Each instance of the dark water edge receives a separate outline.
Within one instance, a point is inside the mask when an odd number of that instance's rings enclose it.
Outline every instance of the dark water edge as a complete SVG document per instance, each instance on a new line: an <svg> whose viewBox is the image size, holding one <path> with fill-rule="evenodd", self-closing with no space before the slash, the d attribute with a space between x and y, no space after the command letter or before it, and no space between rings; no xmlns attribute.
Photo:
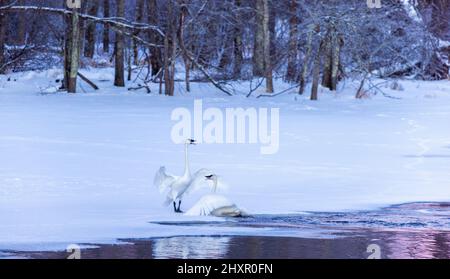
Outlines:
<svg viewBox="0 0 450 279"><path fill-rule="evenodd" d="M235 236L176 237L142 240L128 240L129 244L115 245L100 245L96 248L81 250L81 259L365 259L374 255L375 251L367 252L369 245L379 245L379 257L383 259L450 259L450 233L434 231L408 232L399 231L395 232L372 232L368 231L357 236L343 236L332 239L295 238L287 237ZM13 252L13 257L20 257L32 259L65 259L70 255L66 252Z"/></svg>
<svg viewBox="0 0 450 279"><path fill-rule="evenodd" d="M159 223L164 226L190 226L197 227L206 226L260 228L284 231L284 237L268 236L178 236L163 238L121 240L124 244L114 245L94 245L98 248L82 249L81 259L365 259L369 257L388 259L450 259L450 203L412 203L393 206L375 211L336 213L315 213L290 216L266 215L220 223ZM66 252L31 252L7 251L7 257L37 259L66 259L70 255ZM313 230L315 234L304 234Z"/></svg>

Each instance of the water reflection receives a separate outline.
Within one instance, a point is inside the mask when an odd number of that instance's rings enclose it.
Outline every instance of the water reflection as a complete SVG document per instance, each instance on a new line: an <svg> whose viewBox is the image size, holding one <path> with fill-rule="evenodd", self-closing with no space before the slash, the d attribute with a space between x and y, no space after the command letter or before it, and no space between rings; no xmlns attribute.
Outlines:
<svg viewBox="0 0 450 279"><path fill-rule="evenodd" d="M381 238L382 242L385 243L386 250L386 257L392 259L446 259L450 258L450 234L447 232L432 231L412 232L393 232Z"/></svg>
<svg viewBox="0 0 450 279"><path fill-rule="evenodd" d="M368 231L359 231L357 236L350 234L344 237L325 239L283 237L246 236L226 237L219 236L215 237L178 237L159 239L140 240L130 245L101 245L96 249L82 250L82 259L364 259L368 258L367 247L372 244L378 244L381 248L381 258L386 259L450 259L450 238L448 233L436 231L411 232L405 231L390 231L386 232ZM68 258L66 252L16 252L7 255L1 254L7 258L60 259Z"/></svg>
<svg viewBox="0 0 450 279"><path fill-rule="evenodd" d="M224 258L228 251L230 239L230 237L174 237L172 238L155 239L153 242L153 257L157 259L204 259L211 258L215 259L220 258Z"/></svg>

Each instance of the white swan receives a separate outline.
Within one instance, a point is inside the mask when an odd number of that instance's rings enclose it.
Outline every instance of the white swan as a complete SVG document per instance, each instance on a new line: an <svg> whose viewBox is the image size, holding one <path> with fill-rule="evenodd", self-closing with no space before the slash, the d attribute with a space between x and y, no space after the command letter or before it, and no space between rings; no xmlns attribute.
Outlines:
<svg viewBox="0 0 450 279"><path fill-rule="evenodd" d="M202 186L202 182L205 180L205 176L211 174L211 171L204 169L197 171L192 177L190 169L188 149L190 145L195 145L196 141L192 139L188 139L185 144L185 171L183 176L177 176L171 175L166 173L166 167L161 167L155 176L154 185L158 187L161 193L168 191L166 200L165 205L167 206L173 203L175 213L182 213L181 208L182 199L188 192L198 188ZM177 200L178 202L178 208L177 205Z"/></svg>
<svg viewBox="0 0 450 279"><path fill-rule="evenodd" d="M204 216L227 217L244 217L249 215L239 208L227 198L221 195L217 194L218 183L218 179L217 175L213 174L204 177L213 182L213 194L210 194L203 197L185 214L188 216Z"/></svg>

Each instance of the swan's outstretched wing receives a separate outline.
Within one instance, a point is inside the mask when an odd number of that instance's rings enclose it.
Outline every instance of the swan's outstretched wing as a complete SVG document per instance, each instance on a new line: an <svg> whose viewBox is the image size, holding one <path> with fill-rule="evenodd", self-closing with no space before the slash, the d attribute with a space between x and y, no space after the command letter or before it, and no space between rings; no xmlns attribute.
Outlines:
<svg viewBox="0 0 450 279"><path fill-rule="evenodd" d="M154 180L154 185L158 188L161 193L165 192L166 190L170 188L177 178L176 176L170 175L166 173L166 168L162 166L156 174Z"/></svg>
<svg viewBox="0 0 450 279"><path fill-rule="evenodd" d="M199 190L203 188L210 188L209 183L206 177L214 174L215 173L208 169L201 169L195 173L192 178L192 180L187 190L186 189L186 194L188 194Z"/></svg>
<svg viewBox="0 0 450 279"><path fill-rule="evenodd" d="M195 173L193 177L192 181L188 189L188 193L194 192L204 188L213 189L213 182L205 178L208 176L215 175L217 179L216 191L222 191L226 192L228 190L228 186L224 181L221 176L216 175L214 172L208 169L201 169Z"/></svg>

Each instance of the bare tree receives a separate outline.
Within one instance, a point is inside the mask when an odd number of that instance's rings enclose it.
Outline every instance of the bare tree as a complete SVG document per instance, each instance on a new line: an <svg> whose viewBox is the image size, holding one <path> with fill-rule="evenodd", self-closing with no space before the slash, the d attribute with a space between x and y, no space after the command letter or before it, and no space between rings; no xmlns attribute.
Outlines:
<svg viewBox="0 0 450 279"><path fill-rule="evenodd" d="M300 95L304 94L305 89L306 85L309 68L308 67L311 59L313 43L314 34L319 32L321 30L320 29L319 25L315 25L311 24L308 28L309 31L308 31L306 47L306 52L303 59L302 67L300 75L300 86L299 93Z"/></svg>
<svg viewBox="0 0 450 279"><path fill-rule="evenodd" d="M84 56L89 58L93 58L94 57L96 41L96 23L91 21L92 22L88 22L85 35L85 41ZM99 8L99 1L95 0L90 0L87 2L88 8L88 14L92 16L97 16Z"/></svg>
<svg viewBox="0 0 450 279"><path fill-rule="evenodd" d="M289 42L288 59L288 63L286 75L286 80L290 82L296 81L298 76L297 71L297 64L299 45L299 36L298 32L299 18L297 13L298 7L297 0L290 0L290 5L289 5L292 15L289 20Z"/></svg>
<svg viewBox="0 0 450 279"><path fill-rule="evenodd" d="M324 57L323 58L324 62L322 74L322 86L324 87L331 88L331 76L333 60L332 49L333 48L332 43L332 32L333 32L332 28L329 23L327 23L328 27L327 31L324 38L323 39L323 51L322 53Z"/></svg>
<svg viewBox="0 0 450 279"><path fill-rule="evenodd" d="M125 87L125 83L124 72L125 72L124 49L125 42L124 41L124 35L118 30L115 35L115 78L114 85L118 87ZM125 5L124 0L116 0L116 17L119 18L124 19L125 15Z"/></svg>
<svg viewBox="0 0 450 279"><path fill-rule="evenodd" d="M19 13L18 16L17 27L16 40L16 44L21 46L25 45L27 29L26 21L27 19L27 14L25 13ZM18 4L20 5L24 5L25 4L25 0L19 0Z"/></svg>
<svg viewBox="0 0 450 279"><path fill-rule="evenodd" d="M175 82L175 67L177 52L177 41L178 33L176 29L176 17L174 9L174 4L172 0L168 0L168 4L167 7L168 11L167 20L167 29L165 38L164 43L164 70L165 92L165 96L174 96Z"/></svg>
<svg viewBox="0 0 450 279"><path fill-rule="evenodd" d="M342 37L339 35L336 27L334 22L330 22L328 28L327 33L324 39L324 58L325 62L324 64L322 84L323 86L328 88L333 91L337 90L338 77L340 62L340 54L341 48L343 41Z"/></svg>
<svg viewBox="0 0 450 279"><path fill-rule="evenodd" d="M259 77L264 76L266 72L265 71L265 67L264 62L265 60L264 56L265 36L264 29L265 9L264 4L265 0L256 0L255 3L256 19L254 37L253 63L253 75Z"/></svg>
<svg viewBox="0 0 450 279"><path fill-rule="evenodd" d="M103 52L108 53L109 53L110 49L110 31L109 24L105 24L103 30ZM110 16L110 0L103 0L103 17L105 18L109 18Z"/></svg>
<svg viewBox="0 0 450 279"><path fill-rule="evenodd" d="M77 87L77 80L79 65L79 56L80 50L79 46L80 36L80 22L78 14L77 8L73 8L72 10L71 23L70 27L71 31L70 38L70 48L69 52L70 62L69 64L70 68L67 86L68 93L76 93Z"/></svg>
<svg viewBox="0 0 450 279"><path fill-rule="evenodd" d="M320 72L322 60L322 56L324 47L324 41L322 41L318 50L315 57L313 67L313 78L311 94L311 100L316 101L314 100L318 100L318 92L320 80Z"/></svg>
<svg viewBox="0 0 450 279"><path fill-rule="evenodd" d="M420 0L418 3L418 9L422 15L428 30L437 38L446 41L450 41L450 1L446 0ZM441 79L450 78L449 69L450 71L450 47L446 46L442 47L437 46L433 53L428 64L424 66L425 75L433 79Z"/></svg>
<svg viewBox="0 0 450 279"><path fill-rule="evenodd" d="M263 0L263 10L264 14L263 19L264 46L264 67L266 82L266 93L274 93L273 77L273 73L271 57L272 57L271 46L272 41L271 40L270 19L270 11L269 0Z"/></svg>
<svg viewBox="0 0 450 279"><path fill-rule="evenodd" d="M186 49L185 41L184 40L185 34L184 29L185 31L185 23L186 19L189 15L188 4L186 0L180 0L180 15L178 32L179 32L178 38L181 50L182 49ZM191 62L187 54L183 50L183 59L185 66L185 81L186 91L189 92L191 91L190 86L190 80Z"/></svg>
<svg viewBox="0 0 450 279"><path fill-rule="evenodd" d="M79 53L84 55L84 51L86 43L87 23L91 22L82 17L80 17L80 14L87 14L89 5L89 1L81 1L81 10L79 11L79 35L80 40L78 43L79 49Z"/></svg>
<svg viewBox="0 0 450 279"><path fill-rule="evenodd" d="M262 76L266 78L266 91L269 93L273 92L273 72L271 58L271 41L270 18L270 9L268 0L256 0L256 27L254 43L253 64L253 76Z"/></svg>
<svg viewBox="0 0 450 279"><path fill-rule="evenodd" d="M142 23L143 21L144 16L145 0L137 0L136 5L135 14L135 18L137 23ZM135 65L138 65L139 55L139 42L135 39L133 39L133 60ZM139 35L140 31L138 30L133 34L137 37Z"/></svg>
<svg viewBox="0 0 450 279"><path fill-rule="evenodd" d="M238 78L241 76L241 72L243 64L243 48L242 29L241 25L242 19L240 10L242 6L242 4L241 0L235 0L235 5L236 11L234 19L235 20L234 35L234 59L233 76L234 78Z"/></svg>
<svg viewBox="0 0 450 279"><path fill-rule="evenodd" d="M330 89L336 92L339 79L339 74L341 63L341 50L344 42L342 36L338 34L336 30L334 30L332 34L331 40L332 48L331 59L332 57L331 74L331 85Z"/></svg>
<svg viewBox="0 0 450 279"><path fill-rule="evenodd" d="M162 66L162 53L160 47L149 46L150 57L150 61L152 73L153 77L154 76L161 72ZM148 24L155 26L158 26L158 8L156 0L147 0L148 18ZM159 45L163 45L160 35L155 33L154 30L149 30L148 33L149 41L154 44Z"/></svg>
<svg viewBox="0 0 450 279"><path fill-rule="evenodd" d="M1 74L5 73L6 69L5 64L6 63L5 54L6 32L7 16L6 11L4 11L0 10L0 74Z"/></svg>

